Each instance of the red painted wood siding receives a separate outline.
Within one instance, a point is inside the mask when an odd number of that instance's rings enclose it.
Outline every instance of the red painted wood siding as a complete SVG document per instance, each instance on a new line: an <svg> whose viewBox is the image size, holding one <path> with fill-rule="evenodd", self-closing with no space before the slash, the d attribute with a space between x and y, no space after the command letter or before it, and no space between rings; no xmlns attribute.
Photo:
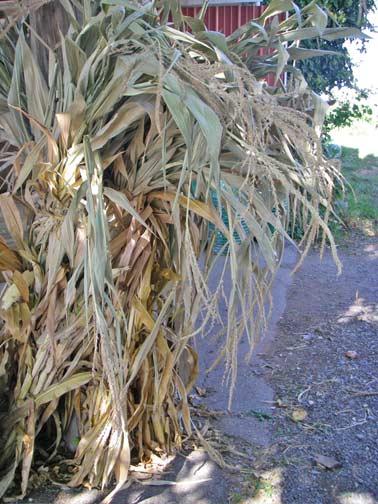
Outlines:
<svg viewBox="0 0 378 504"><path fill-rule="evenodd" d="M233 33L238 28L252 19L259 17L267 6L262 5L260 6L253 5L242 4L240 5L209 6L205 15L205 23L208 29L212 31L218 31L223 33L227 36ZM197 15L200 10L200 7L183 7L183 11L184 15L193 16ZM274 74L269 74L266 79L269 85L274 85Z"/></svg>
<svg viewBox="0 0 378 504"><path fill-rule="evenodd" d="M265 8L263 6L249 5L233 5L227 6L209 6L205 16L205 24L209 30L222 32L227 36L234 32L239 27L247 22L251 19L259 17ZM190 16L195 16L200 11L200 7L187 7L183 8L183 14Z"/></svg>

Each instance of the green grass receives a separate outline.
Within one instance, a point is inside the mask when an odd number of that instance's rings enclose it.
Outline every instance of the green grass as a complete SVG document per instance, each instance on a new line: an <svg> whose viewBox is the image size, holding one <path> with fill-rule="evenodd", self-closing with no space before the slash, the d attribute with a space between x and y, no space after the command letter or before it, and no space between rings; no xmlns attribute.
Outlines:
<svg viewBox="0 0 378 504"><path fill-rule="evenodd" d="M246 500L246 496L239 493L235 493L231 494L229 502L231 503L229 504L239 504L244 503L242 502Z"/></svg>
<svg viewBox="0 0 378 504"><path fill-rule="evenodd" d="M268 481L260 479L256 484L256 492L261 491L265 493L268 497L272 497L275 492L275 487Z"/></svg>
<svg viewBox="0 0 378 504"><path fill-rule="evenodd" d="M272 499L277 491L277 489L273 483L264 477L257 477L252 473L249 474L245 475L244 480L242 484L242 488L238 491L234 492L230 495L229 500L230 504L241 504L254 498L259 494L263 494Z"/></svg>
<svg viewBox="0 0 378 504"><path fill-rule="evenodd" d="M337 200L336 205L338 213L346 225L346 229L357 229L370 236L374 236L378 234L378 157L371 154L361 158L359 154L359 150L355 148L343 147L342 162L342 172L351 187L347 187L346 201ZM338 238L342 230L341 226L334 226L333 230Z"/></svg>

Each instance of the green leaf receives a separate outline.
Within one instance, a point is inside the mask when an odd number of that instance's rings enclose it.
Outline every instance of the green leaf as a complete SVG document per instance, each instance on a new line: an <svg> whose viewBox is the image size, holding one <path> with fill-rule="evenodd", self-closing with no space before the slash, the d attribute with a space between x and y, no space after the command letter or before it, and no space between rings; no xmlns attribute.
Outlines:
<svg viewBox="0 0 378 504"><path fill-rule="evenodd" d="M17 177L13 192L16 192L24 183L28 179L30 174L31 174L32 170L36 168L37 161L41 154L42 150L46 144L46 139L42 137L38 142L32 149L26 158L23 164L20 172ZM36 175L38 172L36 169L35 171Z"/></svg>
<svg viewBox="0 0 378 504"><path fill-rule="evenodd" d="M320 34L323 33L327 26L328 21L328 17L325 11L319 7L316 3L312 2L304 11L310 13L310 17L309 20L313 25L316 29L318 29Z"/></svg>
<svg viewBox="0 0 378 504"><path fill-rule="evenodd" d="M315 57L326 56L332 55L335 56L341 56L339 52L333 51L311 49L299 48L295 47L291 47L287 49L290 59L297 60L302 60Z"/></svg>
<svg viewBox="0 0 378 504"><path fill-rule="evenodd" d="M48 100L48 93L46 85L40 69L36 62L32 52L22 35L20 39L22 50L22 60L24 76L27 107L28 113L43 125L44 121ZM41 132L35 128L33 129L36 141L41 136Z"/></svg>
<svg viewBox="0 0 378 504"><path fill-rule="evenodd" d="M123 131L128 130L132 124L143 118L146 113L145 108L139 103L129 100L113 115L111 120L101 128L94 138L92 139L91 146L93 150L97 150L101 148L113 138Z"/></svg>
<svg viewBox="0 0 378 504"><path fill-rule="evenodd" d="M197 94L191 90L188 90L183 96L183 100L188 109L198 122L200 127L207 142L208 149L211 157L217 160L220 152L223 129L219 119L214 110L201 100Z"/></svg>
<svg viewBox="0 0 378 504"><path fill-rule="evenodd" d="M289 12L287 11L295 10L295 3L290 0L273 0L269 2L268 7L264 11L262 15L260 16L259 21L265 21L269 18L275 16L279 14Z"/></svg>
<svg viewBox="0 0 378 504"><path fill-rule="evenodd" d="M342 38L350 38L367 39L365 40L372 38L360 30L356 28L350 27L339 27L337 28L329 28L325 29L321 36L325 40L331 41Z"/></svg>
<svg viewBox="0 0 378 504"><path fill-rule="evenodd" d="M285 47L283 44L279 43L278 45L277 60L277 66L275 79L276 83L279 79L281 74L284 70L288 61L290 58L290 53Z"/></svg>

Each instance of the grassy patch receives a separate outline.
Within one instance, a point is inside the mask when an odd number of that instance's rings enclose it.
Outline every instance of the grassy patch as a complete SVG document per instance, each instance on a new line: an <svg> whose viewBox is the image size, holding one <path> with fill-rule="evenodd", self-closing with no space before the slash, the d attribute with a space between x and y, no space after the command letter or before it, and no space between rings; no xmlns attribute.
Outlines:
<svg viewBox="0 0 378 504"><path fill-rule="evenodd" d="M259 497L268 497L272 502L276 502L274 497L278 495L279 490L277 487L277 483L274 476L266 475L263 477L257 477L252 473L245 475L244 480L242 484L242 488L238 491L231 494L229 500L230 504L239 504L253 502L260 502Z"/></svg>
<svg viewBox="0 0 378 504"><path fill-rule="evenodd" d="M357 229L369 236L373 236L378 235L378 157L372 155L368 155L363 158L359 158L359 150L354 148L343 147L342 162L342 171L351 187L347 187L346 202L336 201L336 205L338 213L345 223L348 228ZM335 226L336 237L339 238L342 231Z"/></svg>
<svg viewBox="0 0 378 504"><path fill-rule="evenodd" d="M268 481L260 479L261 480L258 480L255 487L257 493L258 492L264 492L268 497L272 497L275 492L275 488L273 484Z"/></svg>
<svg viewBox="0 0 378 504"><path fill-rule="evenodd" d="M230 504L241 504L246 500L246 496L236 492L234 493L232 493L229 500Z"/></svg>

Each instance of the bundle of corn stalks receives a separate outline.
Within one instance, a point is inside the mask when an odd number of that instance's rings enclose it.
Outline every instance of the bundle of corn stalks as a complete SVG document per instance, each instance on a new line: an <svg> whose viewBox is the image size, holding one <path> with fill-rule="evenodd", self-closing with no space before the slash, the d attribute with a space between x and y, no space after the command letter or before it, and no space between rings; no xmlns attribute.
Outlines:
<svg viewBox="0 0 378 504"><path fill-rule="evenodd" d="M235 386L238 342L244 333L252 347L264 324L269 289L280 264L289 223L299 216L305 229L301 247L305 253L320 231L336 251L327 223L336 168L324 160L315 124L319 114L311 107L318 104L293 67L293 89L269 91L252 73L289 71L289 60L301 56L299 49L287 47L287 41L326 33L322 11L313 3L301 16L298 11L281 25L275 22L277 12L291 8L292 2L277 2L260 18L229 38L205 30L201 19L175 18L176 28L165 21L167 12L149 4L142 7L117 0L73 2L61 0L71 24L54 48L49 46L24 13L6 1L4 7L13 6L11 22L0 41L0 131L3 184L0 206L10 238L0 238L2 276L0 350L0 497L20 484L22 497L27 492L32 466L48 465L63 448L65 433L77 421L78 443L71 462L77 466L69 485L85 484L103 488L115 481L117 490L126 482L131 461L148 461L153 454L173 452L192 431L188 395L198 373L198 356L190 342L219 318L217 307L223 293L223 277L230 267L233 286L228 294L228 318L218 360L224 362L231 389ZM210 292L206 281L218 260L225 261L217 292ZM218 230L229 239L223 256L212 253ZM32 48L39 45L47 51L47 72L41 67ZM273 51L258 60L258 47L269 43ZM228 214L228 226L221 220L222 211ZM191 25L192 33L186 33L184 23Z"/></svg>

